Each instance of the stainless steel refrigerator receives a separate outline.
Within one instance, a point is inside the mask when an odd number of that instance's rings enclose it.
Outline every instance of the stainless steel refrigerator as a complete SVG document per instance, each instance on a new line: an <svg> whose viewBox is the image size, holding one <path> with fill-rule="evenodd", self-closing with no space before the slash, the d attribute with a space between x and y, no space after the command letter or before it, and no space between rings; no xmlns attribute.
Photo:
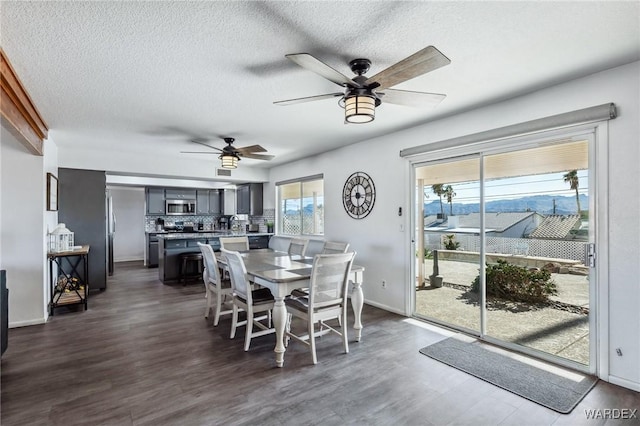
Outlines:
<svg viewBox="0 0 640 426"><path fill-rule="evenodd" d="M116 229L116 219L115 214L113 208L113 199L110 193L107 189L107 229L108 271L109 276L113 275L114 269L114 237Z"/></svg>

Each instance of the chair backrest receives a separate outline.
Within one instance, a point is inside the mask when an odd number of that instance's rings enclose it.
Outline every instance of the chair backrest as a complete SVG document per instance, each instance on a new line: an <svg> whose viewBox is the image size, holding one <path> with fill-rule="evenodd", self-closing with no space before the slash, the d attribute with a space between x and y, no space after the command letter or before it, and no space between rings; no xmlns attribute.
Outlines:
<svg viewBox="0 0 640 426"><path fill-rule="evenodd" d="M247 236L241 236L239 237L220 237L219 240L221 248L232 251L249 251L249 242Z"/></svg>
<svg viewBox="0 0 640 426"><path fill-rule="evenodd" d="M330 254L319 254L315 256L312 268L309 291L309 304L310 310L312 309L337 305L345 303L350 272L356 252L348 252L350 253Z"/></svg>
<svg viewBox="0 0 640 426"><path fill-rule="evenodd" d="M290 244L288 250L289 255L297 255L304 256L306 251L307 245L309 244L309 240L299 238L295 238L290 241Z"/></svg>
<svg viewBox="0 0 640 426"><path fill-rule="evenodd" d="M210 245L197 242L198 245L201 251L203 256L205 269L204 268L203 277L205 280L205 284L212 283L218 286L222 285L221 284L221 277L219 267L213 249Z"/></svg>
<svg viewBox="0 0 640 426"><path fill-rule="evenodd" d="M326 241L323 247L322 254L331 254L346 253L349 247L349 243L337 242Z"/></svg>
<svg viewBox="0 0 640 426"><path fill-rule="evenodd" d="M252 304L251 293L251 288L246 275L246 268L243 260L239 252L227 250L223 248L221 250L227 261L227 267L228 269L232 287L234 294L246 300L247 304Z"/></svg>

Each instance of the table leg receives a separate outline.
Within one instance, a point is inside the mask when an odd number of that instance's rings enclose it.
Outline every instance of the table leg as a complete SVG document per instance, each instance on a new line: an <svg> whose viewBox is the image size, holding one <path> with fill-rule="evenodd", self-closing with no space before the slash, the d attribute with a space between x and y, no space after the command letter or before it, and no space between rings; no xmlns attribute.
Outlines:
<svg viewBox="0 0 640 426"><path fill-rule="evenodd" d="M361 286L361 282L357 281L352 281L353 285L353 290L351 296L351 301L355 319L354 323L354 327L356 334L356 341L360 341L363 327L361 321L361 316L364 300L363 292Z"/></svg>
<svg viewBox="0 0 640 426"><path fill-rule="evenodd" d="M286 350L284 343L285 331L287 315L283 297L275 297L275 302L272 314L273 323L276 330L276 347L275 345L276 363L277 367L283 367L284 361L284 354Z"/></svg>

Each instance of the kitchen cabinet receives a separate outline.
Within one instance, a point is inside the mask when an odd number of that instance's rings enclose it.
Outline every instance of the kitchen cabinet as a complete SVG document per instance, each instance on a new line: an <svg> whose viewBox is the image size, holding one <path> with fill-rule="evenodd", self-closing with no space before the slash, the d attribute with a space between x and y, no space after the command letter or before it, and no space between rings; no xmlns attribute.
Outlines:
<svg viewBox="0 0 640 426"><path fill-rule="evenodd" d="M156 233L150 233L146 235L148 240L147 242L148 246L147 247L147 260L146 264L149 268L158 266L158 239Z"/></svg>
<svg viewBox="0 0 640 426"><path fill-rule="evenodd" d="M147 214L154 215L165 215L165 192L164 188L147 187L145 190L146 196L146 210Z"/></svg>
<svg viewBox="0 0 640 426"><path fill-rule="evenodd" d="M224 213L223 206L223 190L214 189L209 191L209 214L220 215Z"/></svg>
<svg viewBox="0 0 640 426"><path fill-rule="evenodd" d="M249 244L250 249L264 249L269 248L269 244L270 236L266 235L261 235L259 236L248 236Z"/></svg>
<svg viewBox="0 0 640 426"><path fill-rule="evenodd" d="M263 214L263 183L250 183L248 184L238 185L236 189L237 205L237 214L259 215Z"/></svg>
<svg viewBox="0 0 640 426"><path fill-rule="evenodd" d="M188 200L196 200L196 189L172 188L165 188L165 199L172 200L179 200L183 199Z"/></svg>
<svg viewBox="0 0 640 426"><path fill-rule="evenodd" d="M224 215L228 216L236 214L236 191L231 189L223 189L221 194L221 198L222 204L221 208Z"/></svg>
<svg viewBox="0 0 640 426"><path fill-rule="evenodd" d="M201 215L211 214L210 205L210 193L213 191L207 190L196 190L196 214Z"/></svg>

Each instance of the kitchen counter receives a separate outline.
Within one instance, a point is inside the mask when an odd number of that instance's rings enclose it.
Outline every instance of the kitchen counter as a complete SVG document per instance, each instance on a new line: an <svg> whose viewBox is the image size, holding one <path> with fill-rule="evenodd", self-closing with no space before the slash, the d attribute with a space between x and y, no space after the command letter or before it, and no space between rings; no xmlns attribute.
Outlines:
<svg viewBox="0 0 640 426"><path fill-rule="evenodd" d="M168 240L200 239L216 238L230 236L271 236L275 234L271 233L261 232L219 231L201 231L189 233L179 232L157 232L157 237Z"/></svg>
<svg viewBox="0 0 640 426"><path fill-rule="evenodd" d="M249 245L251 249L266 248L269 246L269 241L273 233L248 232L220 231L195 232L191 233L175 232L158 232L154 237L157 241L157 248L154 248L157 252L159 279L165 284L174 283L178 281L180 270L180 255L187 253L201 253L197 243L207 244L211 246L215 251L219 251L220 245L219 238L227 236L247 236L249 240ZM154 234L152 231L146 234Z"/></svg>

